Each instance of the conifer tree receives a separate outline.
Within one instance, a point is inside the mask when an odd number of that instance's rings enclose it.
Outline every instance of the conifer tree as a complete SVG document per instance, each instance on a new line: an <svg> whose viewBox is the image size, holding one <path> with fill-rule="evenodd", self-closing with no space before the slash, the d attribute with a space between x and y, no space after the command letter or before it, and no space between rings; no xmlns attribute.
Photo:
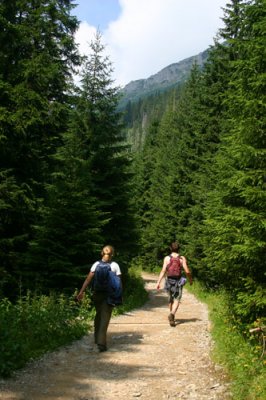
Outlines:
<svg viewBox="0 0 266 400"><path fill-rule="evenodd" d="M231 71L230 82L226 97L227 110L225 125L228 129L224 134L222 145L217 157L217 184L209 203L206 221L209 233L213 238L206 247L207 261L216 280L227 288L232 298L232 309L235 315L243 322L250 322L265 315L265 242L265 226L263 225L265 216L265 189L264 185L265 165L265 111L263 107L265 103L265 83L263 79L265 72L265 30L264 24L265 16L265 2L258 0L246 4L242 18L241 28L236 36L232 38L230 45L238 56L230 61Z"/></svg>
<svg viewBox="0 0 266 400"><path fill-rule="evenodd" d="M48 200L43 210L41 223L37 228L36 240L32 241L27 264L41 266L46 272L42 275L44 287L58 290L73 289L80 279L89 269L89 265L99 256L100 248L106 243L110 243L125 257L132 240L133 224L129 225L131 216L129 208L128 193L128 175L126 169L128 162L121 134L120 118L116 111L118 95L116 89L112 87L110 63L108 58L102 56L104 47L101 43L101 36L99 31L91 45L92 53L84 59L81 84L77 89L77 93L70 117L68 130L64 137L63 145L59 148L54 158L56 165L55 171L52 175L52 181L47 187Z"/></svg>
<svg viewBox="0 0 266 400"><path fill-rule="evenodd" d="M184 229L182 241L185 245L186 254L193 267L193 274L200 279L205 280L206 269L205 264L202 260L204 256L204 246L205 234L203 230L205 205L209 197L209 193L213 188L216 179L215 166L213 161L216 153L219 148L221 138L224 128L224 114L226 108L224 102L225 93L228 87L229 79L228 58L230 57L227 46L216 41L210 49L207 61L201 73L196 66L192 73L190 78L185 86L184 91L178 112L181 126L182 135L185 140L183 146L186 159L187 183L184 182L189 197L183 203L183 213L182 210Z"/></svg>
<svg viewBox="0 0 266 400"><path fill-rule="evenodd" d="M98 256L103 240L101 236L102 220L102 214L97 208L97 201L92 195L92 189L90 159L88 155L87 131L83 123L83 116L78 105L72 112L69 129L63 138L63 144L58 150L55 156L56 167L50 183L46 188L47 194L47 199L41 210L41 219L36 227L35 239L31 241L29 250L26 259L26 267L29 278L34 280L34 284L39 286L44 291L51 290L73 292L88 271L92 261ZM26 287L30 287L29 281Z"/></svg>
<svg viewBox="0 0 266 400"><path fill-rule="evenodd" d="M45 191L44 186L48 180L52 167L51 156L61 142L61 134L65 131L68 112L68 84L72 68L79 62L74 41L74 34L78 24L77 19L69 15L72 8L71 0L63 0L59 2L39 0L32 2L22 0L18 2L3 0L0 6L0 19L2 28L0 32L0 108L1 116L0 127L1 131L0 144L1 198L1 231L0 252L3 281L7 276L10 283L12 279L15 286L21 273L21 255L25 253L28 241L32 234L32 226L38 218L38 208Z"/></svg>
<svg viewBox="0 0 266 400"><path fill-rule="evenodd" d="M195 274L202 280L211 284L212 278L216 285L217 279L212 276L212 270L206 269L206 262L204 258L205 249L213 239L213 235L210 231L210 236L206 235L203 221L205 217L205 207L216 190L217 181L220 182L217 175L221 167L214 162L216 153L220 146L220 142L222 137L227 130L226 118L225 116L229 106L225 101L231 77L232 69L231 62L237 58L237 49L231 45L231 41L239 34L243 21L243 9L244 5L242 0L234 0L229 3L224 11L224 17L225 27L219 31L217 36L214 41L214 45L210 48L208 58L203 70L201 102L205 110L205 115L201 115L205 122L205 150L201 159L201 163L199 171L195 177L199 184L194 186L194 190L196 198L196 203L194 209L196 216L196 224L192 223L188 230L188 237L189 241L188 250L191 255L194 262ZM193 230L196 228L194 235L197 239L193 239Z"/></svg>
<svg viewBox="0 0 266 400"><path fill-rule="evenodd" d="M92 180L92 195L97 199L97 206L103 214L105 222L101 232L105 243L112 243L117 250L123 257L130 256L134 250L135 242L135 231L133 215L130 206L131 191L129 169L130 162L129 155L129 148L126 142L121 123L121 117L117 110L119 95L118 88L114 87L111 76L112 72L112 66L108 57L104 55L104 46L101 39L101 33L97 32L95 40L91 42L91 53L84 62L83 66L81 84L81 94L84 106L84 119L89 128L88 147Z"/></svg>

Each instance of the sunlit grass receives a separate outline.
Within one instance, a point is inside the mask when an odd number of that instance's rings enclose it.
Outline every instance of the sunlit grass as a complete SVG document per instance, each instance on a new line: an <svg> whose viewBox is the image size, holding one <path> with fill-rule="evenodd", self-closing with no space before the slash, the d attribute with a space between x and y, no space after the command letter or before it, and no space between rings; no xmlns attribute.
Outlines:
<svg viewBox="0 0 266 400"><path fill-rule="evenodd" d="M214 292L210 293L205 291L199 283L195 282L193 286L189 290L193 292L199 299L207 303L209 311L209 317L211 321L211 333L214 340L213 360L224 367L231 382L231 388L233 400L262 400L266 399L266 370L265 362L260 357L261 348L257 345L254 345L243 337L234 323L230 311L230 304L227 300L225 294Z"/></svg>

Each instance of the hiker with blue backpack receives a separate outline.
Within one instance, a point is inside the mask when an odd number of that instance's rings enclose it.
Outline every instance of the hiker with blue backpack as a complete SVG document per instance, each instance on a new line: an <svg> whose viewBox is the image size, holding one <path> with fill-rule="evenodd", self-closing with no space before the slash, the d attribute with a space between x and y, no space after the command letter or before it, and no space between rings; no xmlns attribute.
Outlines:
<svg viewBox="0 0 266 400"><path fill-rule="evenodd" d="M179 306L182 296L183 287L187 280L182 274L183 269L191 285L193 284L192 276L185 257L179 254L179 242L173 242L170 246L171 254L165 257L163 262L163 266L158 279L156 287L159 291L160 287L161 280L165 277L165 288L168 293L168 300L170 313L168 316L170 326L175 327L175 315Z"/></svg>
<svg viewBox="0 0 266 400"><path fill-rule="evenodd" d="M114 254L114 248L109 245L103 247L101 254L102 257L100 261L96 261L92 266L77 296L77 300L79 301L83 298L85 289L92 283L93 296L92 296L96 311L96 314L94 320L94 339L99 352L107 351L107 331L114 306L122 304L122 294L121 271L119 265L115 262L111 260Z"/></svg>

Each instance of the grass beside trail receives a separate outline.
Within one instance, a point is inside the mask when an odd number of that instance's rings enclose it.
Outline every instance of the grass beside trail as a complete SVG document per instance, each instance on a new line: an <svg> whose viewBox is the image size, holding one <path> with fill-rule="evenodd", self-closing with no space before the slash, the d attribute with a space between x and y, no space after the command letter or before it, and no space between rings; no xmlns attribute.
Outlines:
<svg viewBox="0 0 266 400"><path fill-rule="evenodd" d="M230 312L230 304L227 303L226 296L222 293L207 293L196 281L192 287L188 287L189 291L196 295L196 297L208 305L209 312L209 316L212 326L211 334L214 341L213 360L224 367L231 382L232 399L237 400L261 400L266 399L266 361L259 358L262 349L257 342L253 338L253 343L248 341L237 331L237 327L233 324Z"/></svg>
<svg viewBox="0 0 266 400"><path fill-rule="evenodd" d="M7 377L11 375L14 370L24 367L31 360L38 358L47 352L55 350L61 346L69 344L85 335L91 328L94 313L89 294L85 296L84 300L78 305L74 300L74 295L70 298L62 295L58 296L54 295L48 296L34 296L30 294L20 299L16 304L12 304L8 299L1 299L0 304L0 376ZM114 314L119 314L140 306L144 304L147 299L147 293L144 289L143 282L139 272L130 271L128 280L124 292L124 304L116 308Z"/></svg>

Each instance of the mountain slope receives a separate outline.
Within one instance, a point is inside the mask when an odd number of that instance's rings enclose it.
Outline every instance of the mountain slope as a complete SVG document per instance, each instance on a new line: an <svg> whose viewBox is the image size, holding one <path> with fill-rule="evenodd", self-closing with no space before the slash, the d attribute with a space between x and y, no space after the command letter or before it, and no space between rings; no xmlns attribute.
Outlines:
<svg viewBox="0 0 266 400"><path fill-rule="evenodd" d="M192 66L196 63L201 67L205 62L207 58L208 54L208 49L196 55L188 58L176 63L174 63L162 69L162 70L146 79L143 79L132 81L123 88L121 92L122 95L119 107L122 110L129 101L133 102L148 95L152 94L156 92L161 92L171 88L185 81L189 74Z"/></svg>

